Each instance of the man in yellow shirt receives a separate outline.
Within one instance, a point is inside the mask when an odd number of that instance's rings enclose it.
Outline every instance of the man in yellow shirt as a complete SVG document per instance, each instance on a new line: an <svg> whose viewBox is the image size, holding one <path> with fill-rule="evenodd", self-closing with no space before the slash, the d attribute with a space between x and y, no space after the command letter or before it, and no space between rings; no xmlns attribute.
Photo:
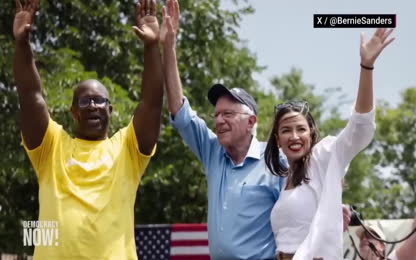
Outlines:
<svg viewBox="0 0 416 260"><path fill-rule="evenodd" d="M16 11L13 28L15 40L14 75L19 97L21 112L21 129L24 146L38 177L39 189L39 221L52 221L58 223L59 239L53 245L35 247L34 259L80 260L85 259L103 260L108 259L120 260L127 259L137 259L134 238L134 204L139 181L154 151L159 134L163 96L163 79L159 46L159 27L156 17L156 3L148 0L141 0L136 7L136 24L134 31L144 44L144 69L142 81L142 101L138 106L129 125L108 138L108 129L112 107L107 90L99 81L90 79L79 83L74 92L71 111L75 124L75 139L68 135L61 126L50 118L41 90L40 81L29 40L31 28L38 5L38 0L26 0L24 5L16 0Z"/></svg>

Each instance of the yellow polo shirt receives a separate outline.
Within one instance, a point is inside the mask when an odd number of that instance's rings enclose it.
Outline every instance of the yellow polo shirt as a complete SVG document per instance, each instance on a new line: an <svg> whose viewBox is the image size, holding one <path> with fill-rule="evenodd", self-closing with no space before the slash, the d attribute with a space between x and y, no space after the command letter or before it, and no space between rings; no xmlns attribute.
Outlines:
<svg viewBox="0 0 416 260"><path fill-rule="evenodd" d="M38 177L39 189L39 221L58 221L58 242L47 246L41 245L35 247L34 260L81 260L85 259L98 260L112 260L137 259L134 235L134 206L137 188L143 173L155 149L149 157L140 153L132 121L124 128L120 130L111 138L100 141L88 141L70 137L57 123L50 119L45 135L40 146L32 150L25 148Z"/></svg>

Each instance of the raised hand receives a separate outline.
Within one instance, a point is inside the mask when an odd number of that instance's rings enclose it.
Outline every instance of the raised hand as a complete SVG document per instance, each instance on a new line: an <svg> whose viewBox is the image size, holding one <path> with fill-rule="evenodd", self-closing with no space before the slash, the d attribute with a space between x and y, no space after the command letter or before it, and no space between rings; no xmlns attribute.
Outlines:
<svg viewBox="0 0 416 260"><path fill-rule="evenodd" d="M33 23L36 11L38 7L39 0L26 0L25 4L22 7L20 0L15 0L16 8L15 19L14 17L13 31L14 37L17 42L25 41L29 39L29 35L31 28L32 23Z"/></svg>
<svg viewBox="0 0 416 260"><path fill-rule="evenodd" d="M135 14L136 22L136 26L132 26L137 36L142 40L145 45L149 45L158 43L159 37L159 26L156 15L156 0L141 0L137 4Z"/></svg>
<svg viewBox="0 0 416 260"><path fill-rule="evenodd" d="M160 40L164 47L170 46L174 46L176 37L179 27L179 18L180 14L178 1L176 0L167 0L166 6L163 6L162 12L163 20L161 29L160 34Z"/></svg>
<svg viewBox="0 0 416 260"><path fill-rule="evenodd" d="M392 42L396 38L389 38L389 35L392 33L393 29L388 30L384 28L378 28L372 37L369 41L365 42L365 38L364 33L361 33L361 44L360 48L361 64L368 67L373 67L375 61L384 48Z"/></svg>

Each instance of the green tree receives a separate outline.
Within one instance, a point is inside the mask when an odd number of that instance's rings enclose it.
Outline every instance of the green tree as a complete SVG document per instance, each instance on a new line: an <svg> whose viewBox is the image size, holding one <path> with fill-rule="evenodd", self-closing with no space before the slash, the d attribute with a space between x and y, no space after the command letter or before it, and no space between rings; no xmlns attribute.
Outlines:
<svg viewBox="0 0 416 260"><path fill-rule="evenodd" d="M378 111L377 117L378 127L376 142L377 146L375 150L374 155L378 162L379 166L383 168L390 173L386 177L385 192L380 195L380 202L384 200L383 207L385 214L391 217L413 217L415 213L416 203L416 167L415 163L416 153L416 134L415 130L416 122L416 87L406 89L402 93L402 100L395 109L386 103L382 105Z"/></svg>
<svg viewBox="0 0 416 260"><path fill-rule="evenodd" d="M346 202L357 205L366 218L382 218L386 219L405 218L410 218L414 216L416 203L415 195L416 189L416 168L414 164L416 151L416 136L413 130L416 123L415 111L416 111L416 88L408 88L402 94L402 100L396 108L392 108L387 102L383 101L378 102L377 107L376 119L377 127L375 137L371 145L352 162L347 179L347 183L349 187L344 194Z"/></svg>

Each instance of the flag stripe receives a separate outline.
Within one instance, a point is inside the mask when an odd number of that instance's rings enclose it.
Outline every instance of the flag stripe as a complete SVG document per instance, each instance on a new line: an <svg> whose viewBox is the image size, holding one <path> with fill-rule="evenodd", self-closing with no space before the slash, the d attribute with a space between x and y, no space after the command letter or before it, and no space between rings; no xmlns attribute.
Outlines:
<svg viewBox="0 0 416 260"><path fill-rule="evenodd" d="M171 250L171 256L178 255L198 255L209 254L209 248L206 246L194 246L190 247L184 246L180 246L182 247L172 247Z"/></svg>
<svg viewBox="0 0 416 260"><path fill-rule="evenodd" d="M207 232L172 232L171 237L172 240L206 240L208 239L208 235Z"/></svg>
<svg viewBox="0 0 416 260"><path fill-rule="evenodd" d="M185 232L194 231L207 231L207 225L205 224L172 224L171 227L171 231L174 232L187 231Z"/></svg>
<svg viewBox="0 0 416 260"><path fill-rule="evenodd" d="M174 246L208 246L208 241L206 240L174 240L176 241L171 241L170 245L173 247Z"/></svg>

